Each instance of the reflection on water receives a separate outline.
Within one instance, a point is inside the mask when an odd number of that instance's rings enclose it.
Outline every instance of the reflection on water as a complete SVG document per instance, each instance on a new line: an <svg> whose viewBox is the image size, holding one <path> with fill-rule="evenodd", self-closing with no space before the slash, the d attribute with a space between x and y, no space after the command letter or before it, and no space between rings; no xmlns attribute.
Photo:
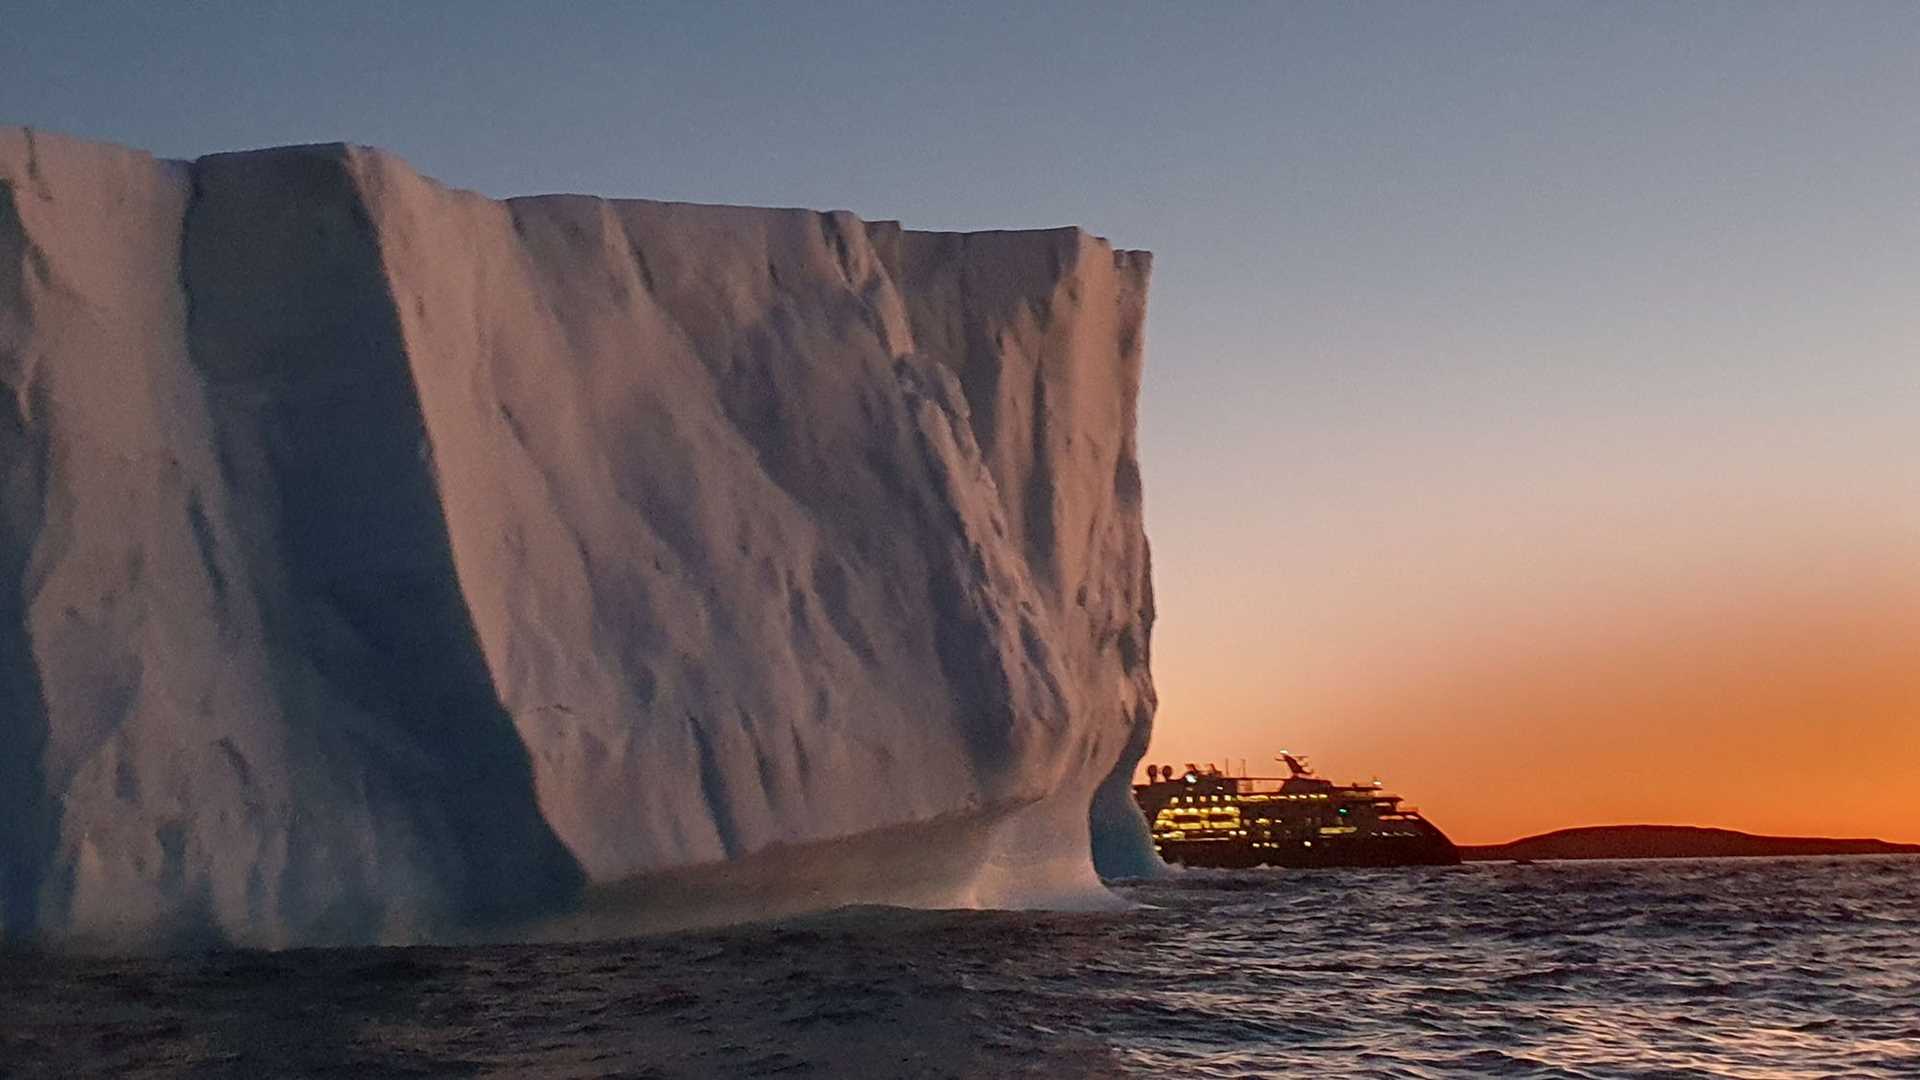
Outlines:
<svg viewBox="0 0 1920 1080"><path fill-rule="evenodd" d="M137 960L0 957L0 1072L9 1075L338 1075L1095 1077L1389 1076L1920 1077L1920 857L1466 866L1447 870L1194 873L1120 889L1143 906L1116 914L1051 914L864 909L724 931L600 943L400 950L324 950Z"/></svg>

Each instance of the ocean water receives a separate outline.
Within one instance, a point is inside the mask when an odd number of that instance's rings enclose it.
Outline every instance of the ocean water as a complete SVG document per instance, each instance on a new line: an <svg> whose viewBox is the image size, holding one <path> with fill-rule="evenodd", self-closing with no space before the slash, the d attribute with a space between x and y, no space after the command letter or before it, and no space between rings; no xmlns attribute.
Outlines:
<svg viewBox="0 0 1920 1080"><path fill-rule="evenodd" d="M924 912L869 908L714 932L589 944L235 953L139 960L0 956L0 1075L834 1077L1920 1077L1920 857L1879 858L1472 865L1446 869L1186 873L1117 887L1139 906L1119 913Z"/></svg>

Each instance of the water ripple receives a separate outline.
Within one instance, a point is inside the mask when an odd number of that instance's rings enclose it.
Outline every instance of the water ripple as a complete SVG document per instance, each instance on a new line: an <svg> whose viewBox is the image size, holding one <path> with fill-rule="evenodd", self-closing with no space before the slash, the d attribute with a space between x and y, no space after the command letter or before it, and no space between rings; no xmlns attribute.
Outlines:
<svg viewBox="0 0 1920 1080"><path fill-rule="evenodd" d="M1565 864L1333 872L1193 872L1119 887L1141 905L1129 912L1082 915L853 909L807 919L676 937L564 945L233 953L165 960L0 956L0 1075L835 1077L1274 1077L1763 1078L1920 1076L1920 858Z"/></svg>

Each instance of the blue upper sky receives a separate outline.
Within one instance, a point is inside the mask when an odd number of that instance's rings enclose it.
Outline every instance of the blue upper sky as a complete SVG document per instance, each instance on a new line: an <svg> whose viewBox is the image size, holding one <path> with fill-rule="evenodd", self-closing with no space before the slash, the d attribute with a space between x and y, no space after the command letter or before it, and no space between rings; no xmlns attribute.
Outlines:
<svg viewBox="0 0 1920 1080"><path fill-rule="evenodd" d="M1723 3L934 4L46 3L12 1L0 15L0 118L183 156L290 142L345 140L390 148L442 181L496 195L562 191L852 210L925 228L1082 226L1156 254L1142 442L1164 620L1155 645L1168 754L1227 743L1258 754L1284 729L1299 743L1363 749L1325 717L1370 723L1359 682L1394 680L1434 637L1496 641L1577 610L1618 612L1626 597L1763 577L1864 588L1861 567L1920 563L1920 504L1912 485L1920 390L1920 5Z"/></svg>

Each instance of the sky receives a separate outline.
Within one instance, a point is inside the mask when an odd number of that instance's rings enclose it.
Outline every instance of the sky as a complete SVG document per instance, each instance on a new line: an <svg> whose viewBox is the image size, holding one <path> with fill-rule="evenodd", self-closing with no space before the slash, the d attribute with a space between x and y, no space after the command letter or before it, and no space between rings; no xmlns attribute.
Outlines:
<svg viewBox="0 0 1920 1080"><path fill-rule="evenodd" d="M1159 606L1152 657L1162 702L1149 762L1245 762L1260 774L1281 749L1308 754L1337 779L1380 776L1462 842L1493 841L1569 825L1654 821L1920 842L1920 319L1920 5L1901 3L750 4L10 3L0 41L0 118L176 156L336 139L387 147L442 181L499 196L556 191L851 210L924 228L1086 227L1124 247L1155 251L1140 439Z"/></svg>

